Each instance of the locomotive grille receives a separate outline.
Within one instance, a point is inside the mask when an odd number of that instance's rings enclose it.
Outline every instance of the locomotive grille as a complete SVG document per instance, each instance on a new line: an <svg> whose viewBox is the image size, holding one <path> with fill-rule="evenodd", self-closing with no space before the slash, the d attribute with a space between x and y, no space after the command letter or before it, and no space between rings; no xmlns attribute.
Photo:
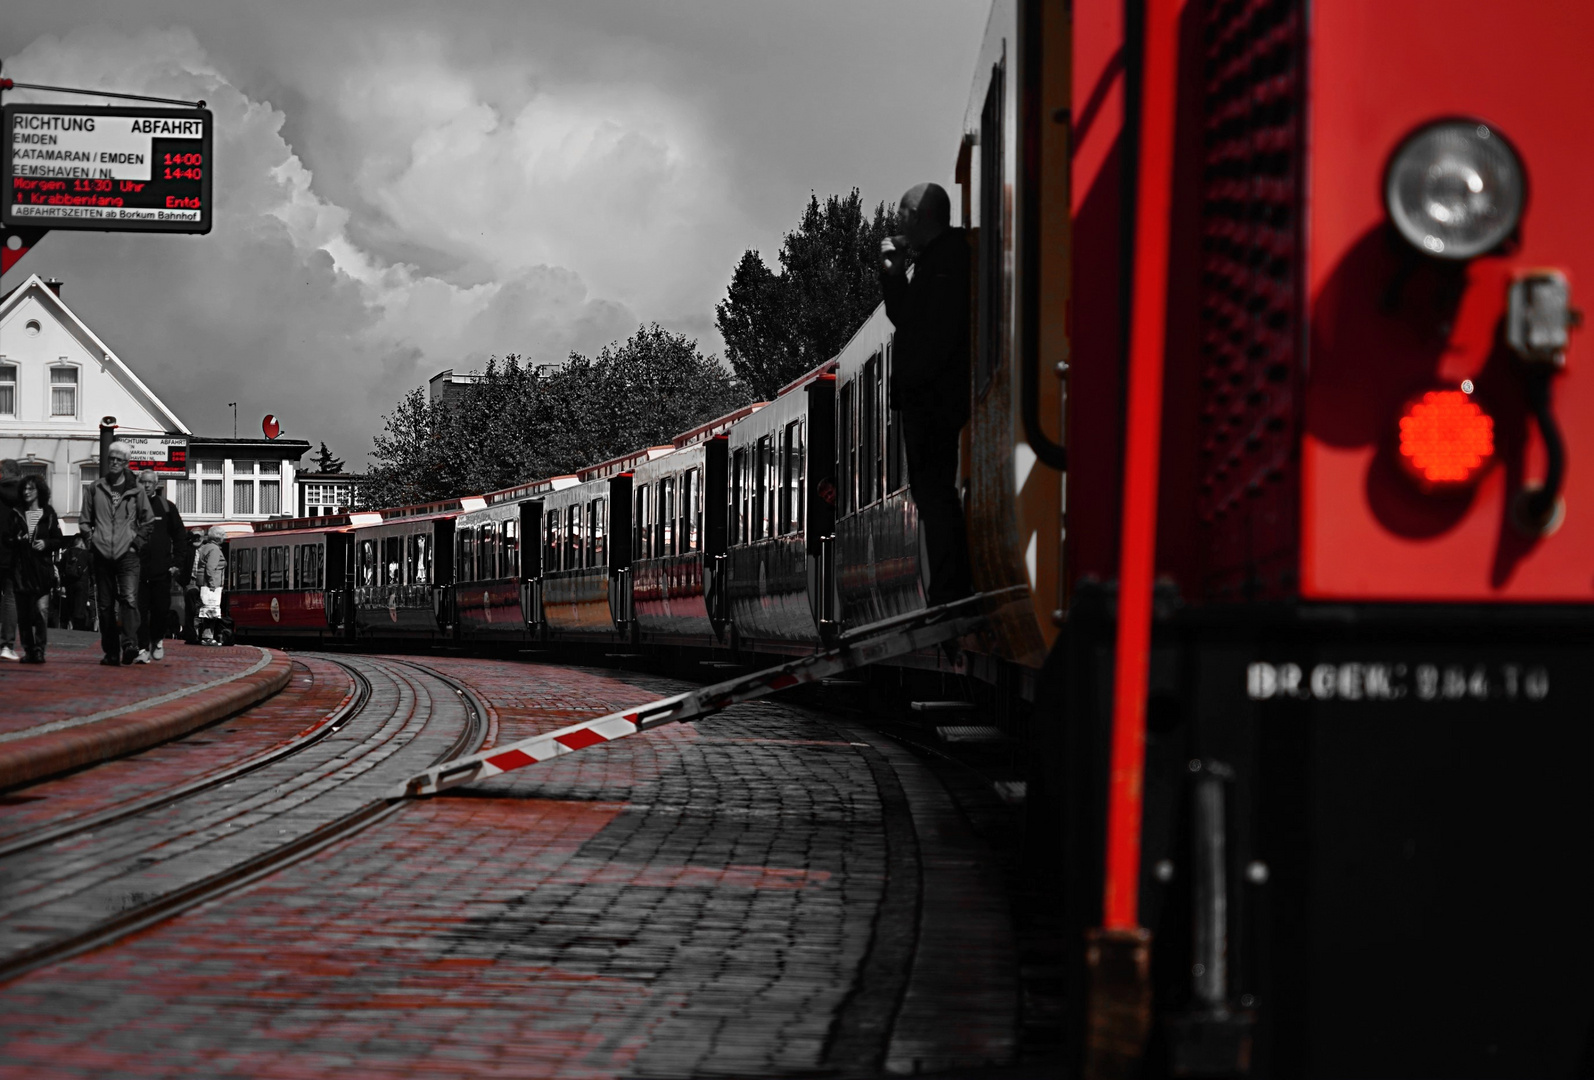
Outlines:
<svg viewBox="0 0 1594 1080"><path fill-rule="evenodd" d="M1201 418L1200 516L1207 535L1204 592L1216 600L1256 600L1292 595L1296 587L1301 306L1301 227L1303 168L1303 12L1300 0L1211 0L1205 12L1200 294Z"/></svg>

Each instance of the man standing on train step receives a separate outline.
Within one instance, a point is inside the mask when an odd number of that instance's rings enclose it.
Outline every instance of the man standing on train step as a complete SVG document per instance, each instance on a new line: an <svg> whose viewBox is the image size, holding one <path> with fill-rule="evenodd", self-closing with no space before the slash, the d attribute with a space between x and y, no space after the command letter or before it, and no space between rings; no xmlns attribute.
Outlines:
<svg viewBox="0 0 1594 1080"><path fill-rule="evenodd" d="M963 598L971 592L967 539L957 480L960 431L969 418L969 317L970 257L965 231L950 227L950 201L945 189L933 183L914 186L901 199L897 220L903 234L882 241L880 277L887 315L895 329L889 396L891 407L900 413L910 489L921 520L929 578L926 598L931 607Z"/></svg>

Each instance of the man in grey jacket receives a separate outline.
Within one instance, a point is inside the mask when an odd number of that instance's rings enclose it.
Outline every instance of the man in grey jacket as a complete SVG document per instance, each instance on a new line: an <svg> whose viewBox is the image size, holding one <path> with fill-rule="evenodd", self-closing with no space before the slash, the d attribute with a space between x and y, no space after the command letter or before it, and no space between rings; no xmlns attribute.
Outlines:
<svg viewBox="0 0 1594 1080"><path fill-rule="evenodd" d="M139 648L138 595L141 575L139 554L154 528L156 518L147 496L128 467L131 449L125 442L116 441L107 449L111 470L92 485L85 498L80 527L89 539L98 597L103 655L101 663L110 666L133 662L149 664L150 652Z"/></svg>

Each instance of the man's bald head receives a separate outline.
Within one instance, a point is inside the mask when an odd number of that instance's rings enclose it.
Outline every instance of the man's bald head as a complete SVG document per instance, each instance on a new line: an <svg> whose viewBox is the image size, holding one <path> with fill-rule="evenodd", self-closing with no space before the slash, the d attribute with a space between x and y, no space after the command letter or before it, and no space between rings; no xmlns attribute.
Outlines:
<svg viewBox="0 0 1594 1080"><path fill-rule="evenodd" d="M921 250L950 226L950 199L944 188L935 183L923 183L910 188L902 197L898 209L899 225L914 249Z"/></svg>

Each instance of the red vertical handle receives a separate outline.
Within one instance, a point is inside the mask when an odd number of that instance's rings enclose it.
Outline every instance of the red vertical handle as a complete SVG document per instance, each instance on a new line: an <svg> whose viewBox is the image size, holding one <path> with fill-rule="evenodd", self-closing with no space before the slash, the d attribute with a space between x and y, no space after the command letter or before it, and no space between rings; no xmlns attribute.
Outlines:
<svg viewBox="0 0 1594 1080"><path fill-rule="evenodd" d="M1146 0L1131 310L1122 529L1103 911L1104 930L1125 930L1137 927L1145 733L1159 472L1160 437L1169 258L1169 235L1176 99L1178 20L1184 0Z"/></svg>

